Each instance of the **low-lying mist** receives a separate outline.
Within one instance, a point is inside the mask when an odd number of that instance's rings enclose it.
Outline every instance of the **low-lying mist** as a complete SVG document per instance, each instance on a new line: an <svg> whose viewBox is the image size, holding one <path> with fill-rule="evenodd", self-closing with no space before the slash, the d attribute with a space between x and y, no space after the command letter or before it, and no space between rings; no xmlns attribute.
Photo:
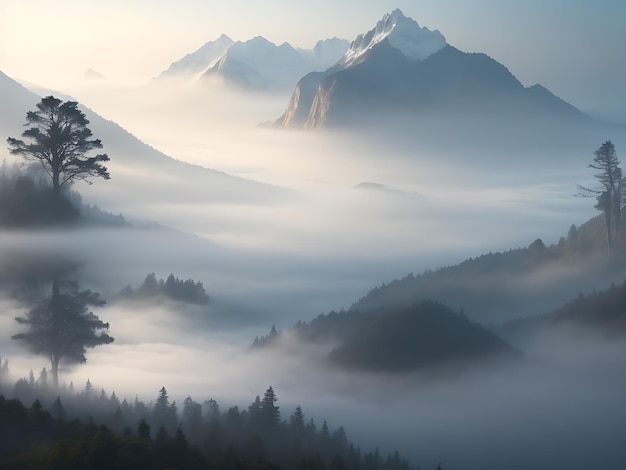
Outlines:
<svg viewBox="0 0 626 470"><path fill-rule="evenodd" d="M188 394L197 400L216 398L221 405L245 407L271 384L277 392L284 420L299 403L308 417L328 418L330 427L344 425L350 437L364 448L378 447L385 452L397 449L424 468L500 469L505 468L590 468L622 459L626 409L623 405L625 344L556 334L528 347L521 362L509 367L488 365L453 376L355 374L326 366L318 347L305 347L288 338L278 349L252 352L247 349L257 335L265 334L273 324L283 329L324 312L346 308L378 284L489 252L527 246L537 238L555 244L572 224L580 224L596 214L592 201L572 197L578 183L585 184L593 179L586 166L599 142L590 148L548 147L542 155L501 143L469 148L460 134L440 148L389 128L367 135L348 130L304 132L257 127L259 123L279 117L289 97L246 94L223 89L165 88L152 84L145 88L123 89L99 87L65 90L90 108L180 162L166 161L95 120L93 131L110 157L111 180L76 185L86 203L126 217L132 227L0 232L1 259L36 259L50 253L73 260L81 287L99 291L109 303L94 312L109 323L115 342L89 351L86 365L63 368L60 380L80 389L88 378L96 386L132 400L136 394L148 403L163 385L179 404ZM160 279L172 274L202 282L212 301L208 308L171 303L135 303L116 300L116 294L129 284L136 288L151 271ZM21 329L13 319L29 307L6 299L2 303L0 351L15 378L48 366L45 358L33 356L9 337Z"/></svg>
<svg viewBox="0 0 626 470"><path fill-rule="evenodd" d="M625 344L563 330L538 338L521 360L507 365L486 363L452 374L419 373L399 375L358 374L326 366L322 349L317 346L305 346L287 334L274 349L250 351L243 337L252 332L248 328L236 332L192 330L185 331L184 312L166 307L136 308L124 303L100 308L97 313L112 324L110 332L116 337L115 343L92 350L85 366L62 370L62 380L81 390L88 378L94 386L132 401L136 395L145 402L154 401L160 388L165 385L170 397L180 404L188 394L196 400L215 398L223 409L236 405L244 409L271 384L276 391L283 420L287 419L297 405L302 405L307 419L314 418L318 425L326 418L331 429L343 425L351 438L364 449L378 448L384 454L396 450L423 468L430 468L441 462L444 468L482 469L525 468L547 469L556 467L578 469L600 466L610 467L623 456L622 436L626 426L626 412L621 405L625 381L622 373ZM10 356L10 370L40 369L43 360L17 353L17 348L3 337L0 346ZM19 329L4 316L2 321L3 331L14 332ZM4 312L19 310L4 303Z"/></svg>

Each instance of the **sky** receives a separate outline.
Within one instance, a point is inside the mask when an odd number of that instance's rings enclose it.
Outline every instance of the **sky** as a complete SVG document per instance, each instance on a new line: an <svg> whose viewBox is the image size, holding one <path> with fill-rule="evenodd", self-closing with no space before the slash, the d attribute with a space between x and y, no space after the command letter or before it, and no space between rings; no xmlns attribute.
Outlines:
<svg viewBox="0 0 626 470"><path fill-rule="evenodd" d="M626 122L626 61L621 50L626 38L623 21L626 16L626 3L619 0L527 0L523 1L497 0L367 0L319 1L312 3L288 0L210 2L186 0L177 2L143 0L98 2L91 0L1 0L0 5L0 70L15 78L57 88L81 77L87 69L94 69L115 83L144 83L167 68L169 64L225 33L235 40L245 40L260 35L276 43L288 42L297 47L311 48L317 40L335 36L352 40L359 34L371 29L384 14L398 8L423 26L441 31L451 45L468 52L484 52L506 65L525 86L541 83L562 98L598 118Z"/></svg>

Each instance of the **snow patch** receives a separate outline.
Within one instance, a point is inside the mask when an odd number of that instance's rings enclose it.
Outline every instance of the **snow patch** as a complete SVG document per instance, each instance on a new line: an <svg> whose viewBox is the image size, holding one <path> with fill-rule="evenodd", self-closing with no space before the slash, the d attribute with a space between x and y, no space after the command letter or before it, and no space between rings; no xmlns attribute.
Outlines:
<svg viewBox="0 0 626 470"><path fill-rule="evenodd" d="M447 45L445 37L437 30L432 31L425 27L420 27L418 23L411 18L405 17L401 10L397 9L391 13L384 16L377 24L375 28L364 34L359 35L353 42L351 47L341 60L341 64L345 67L358 63L360 58L368 51L381 42L387 39L390 45L398 50L409 59L415 61L423 60Z"/></svg>

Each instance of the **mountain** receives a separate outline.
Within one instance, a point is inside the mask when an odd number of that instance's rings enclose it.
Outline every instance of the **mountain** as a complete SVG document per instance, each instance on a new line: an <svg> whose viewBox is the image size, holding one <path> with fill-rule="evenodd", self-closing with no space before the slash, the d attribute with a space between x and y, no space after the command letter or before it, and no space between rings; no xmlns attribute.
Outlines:
<svg viewBox="0 0 626 470"><path fill-rule="evenodd" d="M104 81L107 79L103 75L96 71L92 69L87 69L83 75L84 80L95 81Z"/></svg>
<svg viewBox="0 0 626 470"><path fill-rule="evenodd" d="M441 366L465 364L477 360L500 357L512 358L517 355L516 351L493 333L470 321L462 313L458 314L439 302L426 300L406 308L361 312L356 311L332 312L327 315L320 315L309 323L299 323L291 331L300 343L313 343L330 347L327 359L330 363L347 369L383 373L395 373L429 369ZM256 347L272 345L281 336L273 329L269 336L256 340Z"/></svg>
<svg viewBox="0 0 626 470"><path fill-rule="evenodd" d="M339 60L347 50L350 45L349 41L335 37L318 41L312 49L295 48L287 43L277 45L260 36L244 41L235 41L223 34L217 40L205 43L202 47L171 64L169 68L160 74L155 80L174 78L193 80L199 79L203 82L213 81L255 91L290 91L301 77L312 71L323 71Z"/></svg>
<svg viewBox="0 0 626 470"><path fill-rule="evenodd" d="M311 50L307 49L296 48L298 52L308 65L310 71L324 71L337 62L343 56L350 46L350 42L344 39L343 40L335 37L318 41Z"/></svg>
<svg viewBox="0 0 626 470"><path fill-rule="evenodd" d="M385 15L371 31L356 38L347 52L334 66L321 73L310 73L298 82L283 116L276 122L276 126L313 128L381 123L391 114L405 116L427 116L496 117L499 121L504 117L526 120L530 118L567 119L578 121L587 119L586 115L540 86L525 87L501 64L484 54L463 52L447 44L441 32L420 27L413 19L404 16L400 10L395 10L390 14Z"/></svg>
<svg viewBox="0 0 626 470"><path fill-rule="evenodd" d="M223 56L209 66L202 74L201 80L215 80L225 84L234 85L245 89L261 91L284 91L292 89L295 84L303 75L314 70L324 70L337 61L344 54L349 42L335 38L317 42L313 50L296 49L286 42L279 46L262 37L258 36L250 40L243 42L238 41L230 46Z"/></svg>
<svg viewBox="0 0 626 470"><path fill-rule="evenodd" d="M171 204L171 194L176 194L176 201L181 204L217 203L272 204L282 200L290 192L285 189L237 177L174 159L145 144L114 122L106 120L88 108L80 107L90 122L89 126L95 136L101 140L105 151L112 160L107 164L112 178L104 184L97 183L89 188L90 199L94 197L110 211L123 212L128 216L140 216L137 212L133 214L129 203L136 204L137 211L155 204ZM33 110L41 98L0 71L0 96L4 105L0 108L0 134L3 138L21 136L27 111ZM126 195L127 199L125 205L116 207L112 204L120 204L120 195ZM60 99L71 99L58 93L54 93ZM163 184L168 184L168 191L163 190ZM47 89L44 94L52 94Z"/></svg>
<svg viewBox="0 0 626 470"><path fill-rule="evenodd" d="M463 309L472 320L490 324L502 323L513 319L553 310L581 292L604 288L614 282L621 282L626 276L626 232L623 228L615 238L619 245L607 257L603 216L597 216L579 227L572 226L567 234L557 244L546 246L539 238L525 248L486 254L465 260L459 264L426 271L416 275L411 273L402 279L397 279L370 290L363 298L353 304L350 309L361 312L405 308L425 299L440 300L456 310Z"/></svg>
<svg viewBox="0 0 626 470"><path fill-rule="evenodd" d="M207 69L214 61L221 57L234 42L231 38L223 34L217 39L206 43L197 50L172 63L167 70L163 71L156 79L175 78L186 78L193 77Z"/></svg>

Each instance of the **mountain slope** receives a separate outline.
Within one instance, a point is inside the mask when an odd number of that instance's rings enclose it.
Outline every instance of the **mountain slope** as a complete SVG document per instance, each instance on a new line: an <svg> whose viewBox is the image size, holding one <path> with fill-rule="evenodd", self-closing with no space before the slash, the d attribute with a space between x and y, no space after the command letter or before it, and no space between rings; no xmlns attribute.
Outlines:
<svg viewBox="0 0 626 470"><path fill-rule="evenodd" d="M291 331L299 343L312 343L330 348L327 357L329 363L351 370L385 373L396 373L435 368L441 366L465 364L490 358L514 358L517 352L493 333L470 321L462 314L457 314L439 302L423 301L410 307L398 309L384 309L367 312L352 311L320 315L309 323L298 323ZM280 335L273 329L269 336L255 341L257 347L270 345L279 339Z"/></svg>
<svg viewBox="0 0 626 470"><path fill-rule="evenodd" d="M172 63L167 70L163 71L155 80L174 78L192 81L198 79L203 83L210 81L256 91L290 91L299 79L308 72L325 70L339 60L351 44L345 39L333 38L318 41L312 49L295 48L287 43L277 45L260 36L244 41L234 41L225 35L221 35L217 40L208 42L199 49Z"/></svg>
<svg viewBox="0 0 626 470"><path fill-rule="evenodd" d="M127 216L140 216L129 208L131 203L144 208L146 204L171 203L173 193L180 204L219 203L260 205L280 202L290 192L284 189L248 180L174 159L145 144L114 122L106 120L91 110L81 107L90 122L89 126L95 136L100 139L111 160L107 165L111 174L111 180L102 185L99 181L88 189L89 199L95 198L101 205L114 212L124 212ZM15 81L0 72L0 95L4 101L0 113L0 136L20 136L27 111L34 109L41 97L25 88ZM62 99L69 99L59 94L54 94ZM120 204L120 200L125 197L127 202Z"/></svg>
<svg viewBox="0 0 626 470"><path fill-rule="evenodd" d="M542 87L526 88L501 64L484 54L462 52L447 44L444 37L437 31L428 31L397 10L382 19L375 28L354 40L350 49L334 67L321 74L308 75L298 83L285 113L275 124L284 127L325 127L381 123L392 113L412 114L416 116L448 115L475 116L524 119L557 117L578 121L587 119L586 115L556 97ZM313 98L310 90L315 90Z"/></svg>
<svg viewBox="0 0 626 470"><path fill-rule="evenodd" d="M156 79L177 78L187 78L192 77L202 72L216 60L221 57L234 42L231 38L223 34L217 39L206 43L197 50L172 63L167 70L163 71Z"/></svg>
<svg viewBox="0 0 626 470"><path fill-rule="evenodd" d="M576 333L580 337L581 333L591 337L600 335L604 338L623 339L626 335L626 280L619 285L613 284L607 289L599 291L594 290L587 294L579 293L575 299L548 313L531 316L513 320L498 326L495 330L498 334L515 344L525 345L544 334L548 334L563 330Z"/></svg>
<svg viewBox="0 0 626 470"><path fill-rule="evenodd" d="M547 246L539 239L527 247L503 252L486 254L466 260L459 264L416 275L411 274L400 280L396 280L372 289L361 299L351 306L351 310L365 311L407 307L426 298L442 301L456 309L464 309L470 318L481 323L497 324L516 318L553 310L581 292L588 292L595 288L604 288L612 282L619 282L626 277L626 230L615 237L621 241L610 257L606 255L606 246L602 215L598 216L577 228L573 226L566 237L562 237L558 244Z"/></svg>
<svg viewBox="0 0 626 470"><path fill-rule="evenodd" d="M347 48L347 41L335 38L318 42L313 50L296 49L287 43L278 46L259 36L244 42L239 41L231 45L225 53L202 73L201 80L210 80L239 87L244 89L260 91L283 91L293 89L294 84L304 75L313 70L324 70L337 61L343 54Z"/></svg>

